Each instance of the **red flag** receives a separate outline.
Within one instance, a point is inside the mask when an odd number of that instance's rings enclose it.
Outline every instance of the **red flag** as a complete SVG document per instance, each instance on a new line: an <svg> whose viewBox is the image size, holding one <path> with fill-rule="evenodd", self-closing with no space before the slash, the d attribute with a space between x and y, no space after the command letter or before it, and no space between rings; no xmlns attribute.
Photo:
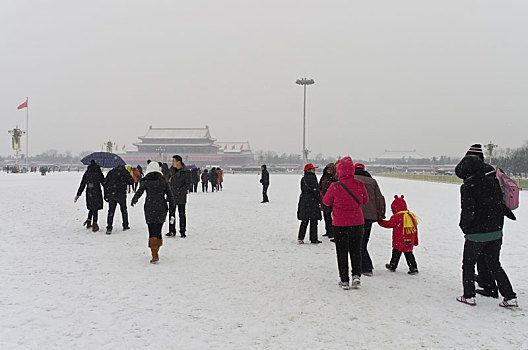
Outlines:
<svg viewBox="0 0 528 350"><path fill-rule="evenodd" d="M234 150L235 150L235 145L233 145L231 149Z"/></svg>
<svg viewBox="0 0 528 350"><path fill-rule="evenodd" d="M21 104L16 108L19 110L25 108L29 107L28 106L28 101L26 98L26 101Z"/></svg>
<svg viewBox="0 0 528 350"><path fill-rule="evenodd" d="M118 151L118 145L116 143L115 150Z"/></svg>
<svg viewBox="0 0 528 350"><path fill-rule="evenodd" d="M227 143L224 147L224 150L227 150Z"/></svg>
<svg viewBox="0 0 528 350"><path fill-rule="evenodd" d="M240 147L240 150L244 149L243 148L243 143Z"/></svg>
<svg viewBox="0 0 528 350"><path fill-rule="evenodd" d="M122 150L125 150L125 143L122 147Z"/></svg>

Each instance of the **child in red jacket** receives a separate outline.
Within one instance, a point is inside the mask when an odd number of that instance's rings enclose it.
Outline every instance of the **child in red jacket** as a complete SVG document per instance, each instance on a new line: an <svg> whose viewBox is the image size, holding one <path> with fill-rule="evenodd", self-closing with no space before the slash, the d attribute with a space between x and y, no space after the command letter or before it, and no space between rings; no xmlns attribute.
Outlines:
<svg viewBox="0 0 528 350"><path fill-rule="evenodd" d="M418 224L416 215L407 209L407 205L404 199L404 196L399 197L396 195L391 207L393 214L390 220L379 220L378 224L383 227L393 229L392 246L393 247L392 256L390 263L385 265L388 270L395 272L402 253L404 253L409 269L408 273L413 275L418 273L417 263L412 252L414 246L418 246L418 231L417 226Z"/></svg>

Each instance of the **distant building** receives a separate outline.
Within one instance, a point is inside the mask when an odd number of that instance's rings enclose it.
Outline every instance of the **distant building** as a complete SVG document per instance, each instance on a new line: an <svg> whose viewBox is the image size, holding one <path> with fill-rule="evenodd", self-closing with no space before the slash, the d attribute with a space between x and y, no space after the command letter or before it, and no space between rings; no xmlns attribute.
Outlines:
<svg viewBox="0 0 528 350"><path fill-rule="evenodd" d="M377 162L392 162L397 161L424 160L429 159L429 158L419 154L414 150L395 151L391 150L386 150L383 154L375 158Z"/></svg>
<svg viewBox="0 0 528 350"><path fill-rule="evenodd" d="M248 142L217 142L211 135L208 126L204 128L155 128L150 126L145 136L138 137L140 142L133 144L137 147L137 151L128 151L121 157L129 164L145 164L148 159L170 163L173 154L181 155L187 165L193 164L199 167L210 166L219 166L224 167L241 166L252 163L254 159L253 153Z"/></svg>

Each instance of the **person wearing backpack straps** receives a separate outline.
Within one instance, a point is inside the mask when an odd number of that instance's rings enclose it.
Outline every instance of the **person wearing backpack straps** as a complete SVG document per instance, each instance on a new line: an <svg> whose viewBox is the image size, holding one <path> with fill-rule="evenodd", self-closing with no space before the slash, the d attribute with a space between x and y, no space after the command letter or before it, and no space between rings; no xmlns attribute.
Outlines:
<svg viewBox="0 0 528 350"><path fill-rule="evenodd" d="M461 212L459 225L465 236L465 240L463 256L462 277L464 294L456 299L461 302L472 306L476 305L475 296L475 282L474 267L479 256L484 256L492 275L496 279L499 291L504 299L499 305L503 307L517 307L517 299L507 275L500 263L500 252L502 244L504 215L515 221L515 217L510 209L504 204L500 187L497 180L485 174L485 163L478 157L471 155L464 157L455 169L456 175L465 181L460 187L461 197Z"/></svg>
<svg viewBox="0 0 528 350"><path fill-rule="evenodd" d="M476 277L476 281L480 288L475 290L477 294L488 297L498 298L498 289L496 281L491 272L485 256L482 253L477 259L477 270L478 274ZM481 160L483 164L483 170L487 178L488 177L494 179L500 184L497 178L497 174L502 172L501 170L491 165L484 162L484 156L481 144L472 144L464 156L474 156ZM518 188L517 190L517 196L518 194Z"/></svg>
<svg viewBox="0 0 528 350"><path fill-rule="evenodd" d="M364 226L364 219L362 210L362 206L368 202L369 198L365 187L363 183L355 178L355 170L354 165L350 157L345 157L339 163L336 170L339 181L333 183L328 190L323 198L323 204L327 206L332 206L332 218L334 229L334 235L336 247L336 253L340 280L339 285L344 289L350 289L349 281L348 260L350 255L352 270L352 287L356 288L360 286L360 278L362 270L362 258L361 249Z"/></svg>

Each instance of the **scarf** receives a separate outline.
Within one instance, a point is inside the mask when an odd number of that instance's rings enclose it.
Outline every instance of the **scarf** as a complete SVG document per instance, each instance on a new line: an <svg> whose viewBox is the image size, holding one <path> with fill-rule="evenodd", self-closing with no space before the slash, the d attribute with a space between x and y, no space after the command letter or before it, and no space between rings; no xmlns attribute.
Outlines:
<svg viewBox="0 0 528 350"><path fill-rule="evenodd" d="M411 211L407 210L408 211L400 211L395 214L403 214L403 233L406 234L416 234L417 232L417 227L416 227L418 224L417 220L417 216L413 213Z"/></svg>

